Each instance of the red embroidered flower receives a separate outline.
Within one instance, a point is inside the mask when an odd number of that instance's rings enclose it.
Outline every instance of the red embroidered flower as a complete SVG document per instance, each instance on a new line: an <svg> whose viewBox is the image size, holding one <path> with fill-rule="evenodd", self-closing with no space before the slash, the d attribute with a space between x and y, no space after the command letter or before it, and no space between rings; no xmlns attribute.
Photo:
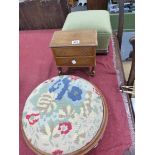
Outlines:
<svg viewBox="0 0 155 155"><path fill-rule="evenodd" d="M63 151L61 150L56 150L52 152L52 155L62 155Z"/></svg>
<svg viewBox="0 0 155 155"><path fill-rule="evenodd" d="M71 80L75 80L79 79L79 77L72 75L70 76Z"/></svg>
<svg viewBox="0 0 155 155"><path fill-rule="evenodd" d="M72 131L72 126L70 122L62 122L64 123L59 123L59 128L57 129L61 131L61 134L67 134L71 129Z"/></svg>
<svg viewBox="0 0 155 155"><path fill-rule="evenodd" d="M31 126L32 125L34 125L37 121L38 123L39 118L37 117L41 114L37 113L38 114L33 113L32 114L28 114L27 113L26 118Z"/></svg>

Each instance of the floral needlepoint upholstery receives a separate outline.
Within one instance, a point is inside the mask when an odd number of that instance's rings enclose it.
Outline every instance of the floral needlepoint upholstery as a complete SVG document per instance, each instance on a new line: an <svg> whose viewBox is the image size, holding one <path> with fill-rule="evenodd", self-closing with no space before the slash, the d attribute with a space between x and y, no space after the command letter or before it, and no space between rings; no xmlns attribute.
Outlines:
<svg viewBox="0 0 155 155"><path fill-rule="evenodd" d="M104 102L103 98L101 94L96 87L86 80L75 76L69 75L65 75L63 76L57 76L40 84L37 88L32 91L25 104L24 111L23 109L22 124L23 134L26 140L32 148L40 152L47 154L55 155L68 154L73 153L88 145L94 138L97 134L103 122L104 112Z"/></svg>

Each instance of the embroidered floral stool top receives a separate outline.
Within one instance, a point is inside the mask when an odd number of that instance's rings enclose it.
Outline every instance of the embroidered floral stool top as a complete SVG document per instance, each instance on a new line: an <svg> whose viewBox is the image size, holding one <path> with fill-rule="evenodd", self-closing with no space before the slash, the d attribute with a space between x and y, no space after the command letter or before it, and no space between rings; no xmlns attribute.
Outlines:
<svg viewBox="0 0 155 155"><path fill-rule="evenodd" d="M99 140L102 136L105 129L106 124L107 120L107 109L105 101L103 97L96 87L89 82L79 77L73 76L64 75L55 77L42 83L35 89L33 91L27 100L24 108L22 120L22 129L24 137L28 145L34 152L45 155L59 155L63 154L78 155L86 153L97 145Z"/></svg>

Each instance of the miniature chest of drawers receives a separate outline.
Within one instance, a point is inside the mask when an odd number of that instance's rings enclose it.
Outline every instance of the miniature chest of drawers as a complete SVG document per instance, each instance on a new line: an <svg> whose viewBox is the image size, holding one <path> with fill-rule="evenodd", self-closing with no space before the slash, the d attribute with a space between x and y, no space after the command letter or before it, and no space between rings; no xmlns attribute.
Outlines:
<svg viewBox="0 0 155 155"><path fill-rule="evenodd" d="M59 74L62 74L62 67L89 67L90 71L90 75L92 75L92 77L95 73L94 68L95 70L96 60L96 46L98 45L97 40L97 32L94 30L84 30L80 31L56 31L54 34L50 43L50 48L51 48L54 55L57 67L59 71Z"/></svg>

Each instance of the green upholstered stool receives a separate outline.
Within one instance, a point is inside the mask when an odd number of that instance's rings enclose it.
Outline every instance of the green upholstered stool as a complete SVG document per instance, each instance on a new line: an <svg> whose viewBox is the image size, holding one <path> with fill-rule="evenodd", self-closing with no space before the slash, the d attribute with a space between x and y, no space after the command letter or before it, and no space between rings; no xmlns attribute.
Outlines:
<svg viewBox="0 0 155 155"><path fill-rule="evenodd" d="M97 31L98 35L98 42L97 53L101 53L104 52L104 53L108 52L109 41L112 33L112 30L110 20L110 16L108 11L104 10L91 10L87 11L81 11L73 12L69 14L68 15L62 29L62 31L77 30L94 29Z"/></svg>

